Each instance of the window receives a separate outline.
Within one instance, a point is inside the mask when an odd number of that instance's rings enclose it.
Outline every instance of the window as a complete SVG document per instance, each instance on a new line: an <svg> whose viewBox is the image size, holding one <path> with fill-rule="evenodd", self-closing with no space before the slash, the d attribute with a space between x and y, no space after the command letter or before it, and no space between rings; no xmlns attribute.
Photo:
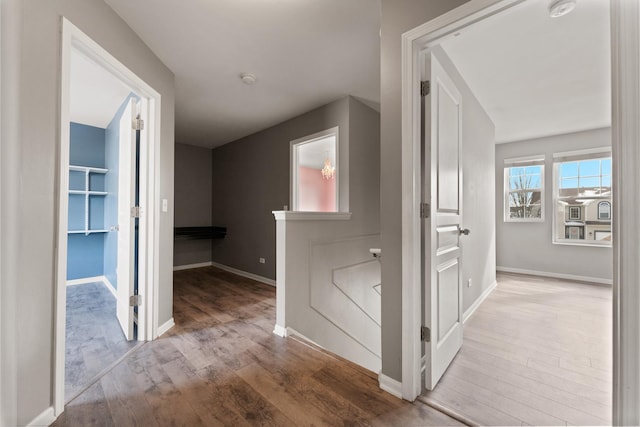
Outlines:
<svg viewBox="0 0 640 427"><path fill-rule="evenodd" d="M569 209L569 220L581 220L582 217L581 212L582 210L580 206L570 206Z"/></svg>
<svg viewBox="0 0 640 427"><path fill-rule="evenodd" d="M544 177L544 157L538 156L533 157L512 159L506 159L504 172L505 188L504 219L507 222L535 222L544 220L543 201Z"/></svg>
<svg viewBox="0 0 640 427"><path fill-rule="evenodd" d="M292 163L291 175L292 179L291 188L292 210L297 211L338 212L338 179L339 175L338 142L338 128L336 127L291 142L291 157Z"/></svg>
<svg viewBox="0 0 640 427"><path fill-rule="evenodd" d="M608 201L598 202L598 220L610 220L611 218L611 205Z"/></svg>
<svg viewBox="0 0 640 427"><path fill-rule="evenodd" d="M567 153L554 153L554 201L555 209L553 234L555 243L607 246L611 246L611 228L612 166L610 148Z"/></svg>

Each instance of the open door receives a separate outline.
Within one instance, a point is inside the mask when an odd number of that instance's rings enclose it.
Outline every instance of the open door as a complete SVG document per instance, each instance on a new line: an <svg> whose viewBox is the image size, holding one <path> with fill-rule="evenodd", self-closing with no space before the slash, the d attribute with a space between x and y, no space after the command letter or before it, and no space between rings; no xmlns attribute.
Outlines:
<svg viewBox="0 0 640 427"><path fill-rule="evenodd" d="M460 237L464 234L468 234L468 230L461 230L462 196L461 133L462 106L460 93L435 57L428 53L426 57L426 80L430 81L430 91L424 98L424 126L423 201L429 205L422 205L426 216L423 220L424 300L424 329L425 388L432 390L461 347L463 338L462 323L462 281Z"/></svg>
<svg viewBox="0 0 640 427"><path fill-rule="evenodd" d="M119 159L118 182L118 233L117 256L117 316L118 320L127 340L134 340L134 308L130 303L130 297L134 295L135 225L133 211L135 205L136 187L136 131L134 125L136 118L136 99L130 99L119 122Z"/></svg>

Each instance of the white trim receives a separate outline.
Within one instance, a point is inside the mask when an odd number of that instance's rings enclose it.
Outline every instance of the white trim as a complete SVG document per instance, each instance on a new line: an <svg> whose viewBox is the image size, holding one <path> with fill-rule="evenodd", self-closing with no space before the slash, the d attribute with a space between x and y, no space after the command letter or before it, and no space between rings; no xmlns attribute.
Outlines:
<svg viewBox="0 0 640 427"><path fill-rule="evenodd" d="M173 271L179 271L193 269L207 267L211 266L214 264L210 261L206 262L205 262L190 264L175 266L173 267Z"/></svg>
<svg viewBox="0 0 640 427"><path fill-rule="evenodd" d="M138 272L140 293L144 296L144 303L139 307L138 340L152 340L157 329L158 315L158 293L154 286L160 282L159 261L160 207L156 202L160 197L160 159L161 95L104 49L64 17L62 17L61 57L60 64L60 95L58 156L57 209L58 214L57 219L56 282L54 338L54 381L53 397L55 414L59 415L64 409L65 334L66 302L66 283L69 161L69 127L70 57L72 51L83 54L118 79L140 97L143 106L142 117L146 118L148 125L141 132L140 193L140 203L144 213L140 218L139 253L140 262Z"/></svg>
<svg viewBox="0 0 640 427"><path fill-rule="evenodd" d="M497 266L496 271L502 272L537 276L569 280L605 285L612 285L612 279L600 278L588 276L583 276L568 274L524 269L507 267Z"/></svg>
<svg viewBox="0 0 640 427"><path fill-rule="evenodd" d="M91 277L76 279L67 280L66 283L67 286L73 286L92 283L99 282L103 282L103 280L104 276L93 276L95 277Z"/></svg>
<svg viewBox="0 0 640 427"><path fill-rule="evenodd" d="M340 177L341 173L340 164L340 150L339 125L301 138L290 141L290 167L291 171L290 194L290 198L291 208L294 210L298 209L298 202L297 198L298 190L298 152L296 146L309 143L332 136L335 136L335 179L336 184L335 205L336 211L340 211L341 206L340 201Z"/></svg>
<svg viewBox="0 0 640 427"><path fill-rule="evenodd" d="M116 289L110 281L106 276L102 276L101 279L102 283L104 284L114 297L115 298L117 298L117 293Z"/></svg>
<svg viewBox="0 0 640 427"><path fill-rule="evenodd" d="M601 154L611 156L612 148L607 146L599 147L586 149L576 150L564 152L559 152L553 153L554 162L559 160L554 159L560 159L568 157L573 157L593 155Z"/></svg>
<svg viewBox="0 0 640 427"><path fill-rule="evenodd" d="M493 281L493 283L486 289L483 292L474 302L463 314L463 324L467 322L467 321L481 305L497 287L497 281Z"/></svg>
<svg viewBox="0 0 640 427"><path fill-rule="evenodd" d="M274 327L273 334L274 334L280 337L285 338L289 335L288 334L287 328L284 327L276 324Z"/></svg>
<svg viewBox="0 0 640 427"><path fill-rule="evenodd" d="M275 287L276 285L276 281L272 279L261 276L248 272L247 272L215 262L212 262L211 265L218 268L235 274L244 277Z"/></svg>
<svg viewBox="0 0 640 427"><path fill-rule="evenodd" d="M545 165L545 154L540 154L542 155L537 155L525 156L510 158L505 158L503 161L505 167L518 167L518 165L525 163L528 165Z"/></svg>
<svg viewBox="0 0 640 427"><path fill-rule="evenodd" d="M318 212L296 211L272 211L276 221L284 220L291 221L311 220L315 221L324 220L350 220L351 216L351 212Z"/></svg>
<svg viewBox="0 0 640 427"><path fill-rule="evenodd" d="M76 279L67 280L66 285L67 287L99 282L103 284L116 299L117 295L115 288L106 276L95 276L91 277Z"/></svg>
<svg viewBox="0 0 640 427"><path fill-rule="evenodd" d="M402 399L402 383L392 378L385 375L380 372L378 376L379 387L383 390L398 398Z"/></svg>
<svg viewBox="0 0 640 427"><path fill-rule="evenodd" d="M158 337L162 335L168 331L174 326L175 326L174 318L173 317L161 325L157 327L157 336L155 337Z"/></svg>
<svg viewBox="0 0 640 427"><path fill-rule="evenodd" d="M637 211L640 198L640 171L637 166L640 162L640 127L638 123L640 111L640 4L637 0L611 0L612 56L612 99L613 221L613 370L613 425L640 425L640 419L640 303L640 246L640 218Z"/></svg>
<svg viewBox="0 0 640 427"><path fill-rule="evenodd" d="M25 425L28 427L35 427L48 426L52 424L57 418L55 414L54 407L50 406L41 413L27 424Z"/></svg>

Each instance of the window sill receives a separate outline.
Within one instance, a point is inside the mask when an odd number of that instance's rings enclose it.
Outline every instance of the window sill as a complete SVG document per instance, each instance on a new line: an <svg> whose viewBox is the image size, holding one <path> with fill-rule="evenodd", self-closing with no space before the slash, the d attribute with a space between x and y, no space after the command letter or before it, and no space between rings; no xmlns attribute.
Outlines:
<svg viewBox="0 0 640 427"><path fill-rule="evenodd" d="M612 244L597 244L585 243L562 241L554 241L551 243L555 245L572 246L590 247L601 248L607 248L611 249L612 248Z"/></svg>
<svg viewBox="0 0 640 427"><path fill-rule="evenodd" d="M543 223L545 222L544 218L537 218L535 219L505 219L504 222L507 223Z"/></svg>
<svg viewBox="0 0 640 427"><path fill-rule="evenodd" d="M329 220L327 221L344 220L350 220L351 216L351 212L319 212L297 211L272 211L276 221L306 221L304 220L318 221Z"/></svg>

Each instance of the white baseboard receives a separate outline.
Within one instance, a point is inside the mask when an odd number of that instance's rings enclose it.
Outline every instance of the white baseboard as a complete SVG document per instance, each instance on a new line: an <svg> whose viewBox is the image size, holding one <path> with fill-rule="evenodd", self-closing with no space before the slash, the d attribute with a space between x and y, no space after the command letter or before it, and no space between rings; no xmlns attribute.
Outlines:
<svg viewBox="0 0 640 427"><path fill-rule="evenodd" d="M90 277L85 278L68 280L66 283L66 286L75 286L79 285L99 282L104 284L104 285L115 298L117 298L117 293L115 288L106 276L96 276Z"/></svg>
<svg viewBox="0 0 640 427"><path fill-rule="evenodd" d="M52 406L43 411L43 412L26 425L28 427L50 426L57 418L55 415L54 407Z"/></svg>
<svg viewBox="0 0 640 427"><path fill-rule="evenodd" d="M218 268L238 275L244 277L273 286L276 286L276 281L268 278L251 273L240 270L221 264L212 261L211 265Z"/></svg>
<svg viewBox="0 0 640 427"><path fill-rule="evenodd" d="M398 398L402 399L402 383L379 372L378 378L379 382L379 387L383 390L389 393Z"/></svg>
<svg viewBox="0 0 640 427"><path fill-rule="evenodd" d="M274 334L281 337L287 337L288 333L286 328L276 324L274 327L273 334Z"/></svg>
<svg viewBox="0 0 640 427"><path fill-rule="evenodd" d="M612 285L613 282L612 279L608 279L568 274L549 272L531 270L516 268L497 266L495 270L502 272L530 275L562 279L570 280L593 283L605 285Z"/></svg>
<svg viewBox="0 0 640 427"><path fill-rule="evenodd" d="M205 262L193 264L184 265L176 266L173 267L173 271L178 271L192 269L205 267L212 266L212 261L207 261L209 262Z"/></svg>
<svg viewBox="0 0 640 427"><path fill-rule="evenodd" d="M463 314L463 323L465 323L478 308L491 293L497 286L497 282L495 280L476 300Z"/></svg>
<svg viewBox="0 0 640 427"><path fill-rule="evenodd" d="M77 279L67 280L66 285L68 286L72 286L91 283L99 282L103 282L103 280L104 276L93 276L95 277L90 277Z"/></svg>
<svg viewBox="0 0 640 427"><path fill-rule="evenodd" d="M174 318L173 317L166 322L158 327L157 334L158 337L162 335L172 328L175 324L174 322Z"/></svg>
<svg viewBox="0 0 640 427"><path fill-rule="evenodd" d="M117 297L117 292L115 288L108 278L106 276L102 276L102 281L103 283L112 294L116 299Z"/></svg>

